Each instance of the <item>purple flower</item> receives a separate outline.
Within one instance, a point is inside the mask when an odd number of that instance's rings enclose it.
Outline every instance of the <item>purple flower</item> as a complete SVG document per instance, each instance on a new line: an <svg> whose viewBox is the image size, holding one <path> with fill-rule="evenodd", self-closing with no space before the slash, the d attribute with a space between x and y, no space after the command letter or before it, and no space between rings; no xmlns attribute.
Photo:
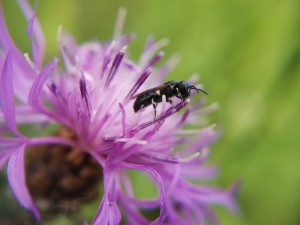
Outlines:
<svg viewBox="0 0 300 225"><path fill-rule="evenodd" d="M205 164L209 152L208 145L218 137L214 125L197 129L182 128L186 125L201 125L201 120L205 114L211 112L211 107L203 108L203 99L191 105L188 100L183 101L174 99L172 106L165 100L157 106L157 116L155 120L152 106L147 107L135 113L133 109L134 96L140 92L163 83L166 75L173 67L176 60L172 58L159 68L154 68L155 63L164 55L159 50L166 44L165 40L155 42L152 38L148 41L138 63L134 63L127 57L126 48L133 35L122 36L120 32L124 17L124 10L120 14L113 39L106 43L92 41L78 46L71 37L59 30L58 41L63 69L57 66L59 60L55 59L43 66L44 42L42 31L35 17L36 13L25 0L18 0L20 5L28 21L27 33L31 42L31 57L27 54L22 54L9 36L3 17L2 6L0 12L0 101L0 169L7 163L7 176L9 184L16 198L23 207L31 211L36 219L40 220L39 212L32 199L27 170L24 163L25 153L37 148L50 150L67 148L87 155L97 162L103 173L99 178L103 182L104 191L100 205L91 224L119 224L121 217L121 210L127 224L203 224L205 220L212 224L217 224L211 205L221 205L233 211L237 209L234 201L235 185L224 191L214 187L195 185L215 176L215 168ZM132 188L133 184L128 174L128 170L134 170L146 175L157 187L158 195L155 199L139 199L135 197ZM39 131L56 124L59 130L67 130L68 135L61 135L58 131L49 136L43 136L38 134L28 137L19 130L25 124L34 127ZM159 211L157 218L151 221L140 211ZM31 165L38 163L27 157ZM180 152L176 149L180 145ZM79 157L73 157L76 161Z"/></svg>

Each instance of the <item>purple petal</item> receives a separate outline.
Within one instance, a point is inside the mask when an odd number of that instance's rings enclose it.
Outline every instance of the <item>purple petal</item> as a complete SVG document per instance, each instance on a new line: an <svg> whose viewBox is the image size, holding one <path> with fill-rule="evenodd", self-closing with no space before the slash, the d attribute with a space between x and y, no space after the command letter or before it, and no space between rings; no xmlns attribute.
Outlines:
<svg viewBox="0 0 300 225"><path fill-rule="evenodd" d="M177 123L176 127L179 128L186 122L192 112L193 112L200 108L200 107L203 103L203 99L202 101L201 99L195 103L187 109L181 117L179 122Z"/></svg>
<svg viewBox="0 0 300 225"><path fill-rule="evenodd" d="M5 60L1 73L0 78L0 99L2 111L3 114L7 125L10 130L16 135L19 136L21 135L17 129L16 125L15 110L14 97L13 86L12 81L13 83L12 62L12 54L8 53Z"/></svg>
<svg viewBox="0 0 300 225"><path fill-rule="evenodd" d="M84 102L85 109L88 113L90 116L91 108L90 101L87 88L85 79L86 78L82 77L79 84L80 88L81 96Z"/></svg>
<svg viewBox="0 0 300 225"><path fill-rule="evenodd" d="M94 123L93 129L90 134L90 139L88 140L95 140L95 138L98 134L98 133L101 129L104 126L111 116L111 115L107 113L104 115L103 116L100 121L97 121L98 124L96 124ZM95 117L99 115L98 112L100 112L100 110L98 110L96 115Z"/></svg>
<svg viewBox="0 0 300 225"><path fill-rule="evenodd" d="M151 74L152 70L151 68L147 68L140 76L137 81L127 95L125 99L125 103L126 102L131 98L133 97L131 96L134 96L137 91L146 80L149 76Z"/></svg>
<svg viewBox="0 0 300 225"><path fill-rule="evenodd" d="M177 112L188 104L188 102L184 101L181 102L174 106L172 106L169 108L163 113L154 121L147 122L143 123L138 126L137 130L144 129L147 127L152 126L150 125L156 124L162 122L167 118L171 116L173 114Z"/></svg>
<svg viewBox="0 0 300 225"><path fill-rule="evenodd" d="M156 73L159 78L163 80L166 75L170 73L169 72L173 70L173 69L177 64L179 60L179 57L176 55L174 55L169 59L168 60L165 64L160 67Z"/></svg>
<svg viewBox="0 0 300 225"><path fill-rule="evenodd" d="M117 136L110 137L106 137L102 139L106 142L112 142L116 141L116 140L124 137L126 132L126 115L125 110L122 104L120 103L119 102L119 106L122 118L122 124L121 122L122 128L122 134ZM119 154L119 152L115 151L114 150L113 154L110 154L110 157L114 156L112 155L118 156ZM120 112L116 113L119 114L119 113ZM121 149L120 147L119 149Z"/></svg>
<svg viewBox="0 0 300 225"><path fill-rule="evenodd" d="M200 209L203 213L203 214L209 225L219 225L219 223L214 212L213 211L213 210L208 207L207 207L204 205L202 205Z"/></svg>
<svg viewBox="0 0 300 225"><path fill-rule="evenodd" d="M70 146L74 146L74 144L70 139L61 137L55 137L52 136L48 137L36 137L28 139L27 140L28 145L32 145L55 144L66 145Z"/></svg>
<svg viewBox="0 0 300 225"><path fill-rule="evenodd" d="M16 79L14 79L15 91L16 96L23 102L26 102L29 90L29 86L32 85L33 80L36 75L30 67L26 61L24 57L19 51L10 37L10 36L6 27L3 15L2 9L3 9L2 5L2 1L0 1L0 45L4 52L6 53L10 52L12 56L13 60L13 69L14 75Z"/></svg>
<svg viewBox="0 0 300 225"><path fill-rule="evenodd" d="M58 37L58 40L59 48L61 56L64 66L67 71L72 71L72 70L76 63L74 57L75 59L75 54L76 53L72 54L67 50L69 50L63 41L60 38L62 37ZM73 49L74 51L74 52L78 50ZM59 32L62 32L60 29Z"/></svg>
<svg viewBox="0 0 300 225"><path fill-rule="evenodd" d="M103 169L104 181L104 195L103 195L101 203L93 220L91 224L92 225L105 224L117 225L119 224L121 219L121 215L117 205L116 200L115 179L114 175L111 171L107 169Z"/></svg>
<svg viewBox="0 0 300 225"><path fill-rule="evenodd" d="M169 41L166 39L162 39L156 42L155 41L153 37L150 37L147 42L145 46L144 51L140 58L139 63L139 65L143 68L147 68L145 67L156 52L167 45L168 45Z"/></svg>
<svg viewBox="0 0 300 225"><path fill-rule="evenodd" d="M167 215L167 212L165 204L165 194L163 182L161 177L158 172L154 169L153 168L141 165L134 164L128 163L123 163L124 167L128 169L139 170L147 173L151 176L158 187L160 195L159 197L160 203L160 216L154 221L150 224L153 225L162 224L164 221Z"/></svg>
<svg viewBox="0 0 300 225"><path fill-rule="evenodd" d="M135 205L131 204L129 204L128 200L126 197L126 196L121 195L119 201L123 210L127 220L127 224L130 224L135 225L133 224L140 225L148 225L149 223L149 221L144 218L141 214L139 210Z"/></svg>
<svg viewBox="0 0 300 225"><path fill-rule="evenodd" d="M3 10L2 1L0 1L0 35L1 33L0 38L1 47L8 51L9 49L14 48L16 47L11 39L5 24L4 19L3 13L2 8Z"/></svg>
<svg viewBox="0 0 300 225"><path fill-rule="evenodd" d="M115 225L119 225L119 224L121 220L121 214L119 210L118 206L116 202L115 202L112 204L110 203L112 210L109 211L109 224Z"/></svg>
<svg viewBox="0 0 300 225"><path fill-rule="evenodd" d="M14 193L15 196L22 206L31 211L37 220L40 220L40 216L38 211L33 202L32 201L30 194L26 186L25 178L24 161L24 152L25 144L22 144L16 148L12 154L9 158L7 170L7 174L9 183L11 188Z"/></svg>
<svg viewBox="0 0 300 225"><path fill-rule="evenodd" d="M36 113L38 112L28 105L17 105L15 109L16 115L16 120L18 125L24 124L35 123L45 124L48 122L50 122L49 118L45 115L40 113ZM1 120L1 115L0 117L0 122Z"/></svg>
<svg viewBox="0 0 300 225"><path fill-rule="evenodd" d="M232 213L236 213L236 214L240 213L240 209L236 201L236 197L237 193L240 189L241 183L241 181L237 180L239 181L235 181L226 191L226 192L228 196L229 205L229 209L230 209Z"/></svg>
<svg viewBox="0 0 300 225"><path fill-rule="evenodd" d="M147 39L146 43L144 47L143 52L145 52L149 51L150 47L151 49L152 47L155 43L155 40L153 36L149 36Z"/></svg>
<svg viewBox="0 0 300 225"><path fill-rule="evenodd" d="M156 42L155 42L152 40L154 39L150 40L149 41L146 45L145 49L139 61L139 65L143 68L147 68L145 67L149 62L151 58L152 58L155 53L165 46L168 45L168 40L166 39L162 39Z"/></svg>
<svg viewBox="0 0 300 225"><path fill-rule="evenodd" d="M102 200L99 208L98 209L96 214L92 222L91 221L91 225L104 224L108 224L109 216L109 204L107 195L106 195L102 197Z"/></svg>
<svg viewBox="0 0 300 225"><path fill-rule="evenodd" d="M13 152L13 150L15 147L20 145L24 143L24 139L19 138L7 137L0 137L0 151L9 151Z"/></svg>
<svg viewBox="0 0 300 225"><path fill-rule="evenodd" d="M1 170L9 156L13 153L16 148L24 143L24 141L23 139L8 137L0 137L0 170Z"/></svg>
<svg viewBox="0 0 300 225"><path fill-rule="evenodd" d="M18 0L18 4L19 4L25 16L28 21L27 33L30 38L31 41L32 51L34 62L38 67L40 67L42 63L45 49L45 45L44 36L40 25L36 19L36 11L37 1L35 1L34 11L32 8L31 8L27 0Z"/></svg>
<svg viewBox="0 0 300 225"><path fill-rule="evenodd" d="M114 33L114 38L115 40L121 37L122 30L124 23L126 15L126 9L122 7L121 7L118 12L118 16L116 21Z"/></svg>
<svg viewBox="0 0 300 225"><path fill-rule="evenodd" d="M194 200L198 200L200 202L205 205L221 205L227 208L233 212L238 211L238 208L234 200L234 196L238 188L238 183L230 187L227 191L223 191L217 188L209 187L205 187L195 186L191 184L185 184L185 188L190 192L191 196Z"/></svg>
<svg viewBox="0 0 300 225"><path fill-rule="evenodd" d="M133 205L140 207L138 208L147 209L151 209L156 208L160 206L160 198L152 199L154 200L149 200L139 199L132 197L123 196L125 199L126 197L126 202L128 203L135 204Z"/></svg>
<svg viewBox="0 0 300 225"><path fill-rule="evenodd" d="M38 76L33 84L29 94L28 101L28 102L32 107L36 108L40 108L39 97L42 90L43 86L49 75L53 70L56 66L58 61L56 58L53 60L45 66Z"/></svg>
<svg viewBox="0 0 300 225"><path fill-rule="evenodd" d="M148 159L160 162L173 163L171 164L185 163L189 162L199 157L200 153L198 152L195 153L185 157L184 158L172 157L166 155L151 151L150 153L150 151L145 153L144 152L143 156Z"/></svg>
<svg viewBox="0 0 300 225"><path fill-rule="evenodd" d="M120 136L124 137L125 136L126 128L126 115L125 110L122 104L120 103L119 102L120 111L121 109L122 119L122 135Z"/></svg>
<svg viewBox="0 0 300 225"><path fill-rule="evenodd" d="M184 152L188 153L192 153L200 150L206 146L207 146L217 139L219 135L219 133L215 130L215 126L213 124L212 126L200 129L198 134L198 138L185 149L184 148Z"/></svg>
<svg viewBox="0 0 300 225"><path fill-rule="evenodd" d="M107 198L107 196L103 196L101 204L99 209L91 224L92 225L108 224L111 225L119 225L121 219L121 215L117 205L116 203L109 202Z"/></svg>
<svg viewBox="0 0 300 225"><path fill-rule="evenodd" d="M218 173L218 171L216 167L212 166L207 166L205 167L203 166L197 169L193 168L192 167L189 171L189 168L185 168L183 172L182 170L182 175L186 178L192 180L198 180L200 179L205 180L215 178Z"/></svg>
<svg viewBox="0 0 300 225"><path fill-rule="evenodd" d="M118 70L123 59L125 54L125 48L123 48L122 50L121 48L121 52L120 50L115 57L109 73L107 77L107 79L105 85L107 88L113 79Z"/></svg>
<svg viewBox="0 0 300 225"><path fill-rule="evenodd" d="M106 71L111 60L111 57L114 52L116 44L116 42L112 41L114 42L111 42L107 48L103 57L102 64L102 69L101 76L104 76L106 73Z"/></svg>
<svg viewBox="0 0 300 225"><path fill-rule="evenodd" d="M162 51L161 50L158 54L153 57L145 67L147 68L151 67L156 63L164 56L164 52Z"/></svg>
<svg viewBox="0 0 300 225"><path fill-rule="evenodd" d="M8 158L10 155L10 151L6 150L1 150L0 153L0 171L1 171Z"/></svg>

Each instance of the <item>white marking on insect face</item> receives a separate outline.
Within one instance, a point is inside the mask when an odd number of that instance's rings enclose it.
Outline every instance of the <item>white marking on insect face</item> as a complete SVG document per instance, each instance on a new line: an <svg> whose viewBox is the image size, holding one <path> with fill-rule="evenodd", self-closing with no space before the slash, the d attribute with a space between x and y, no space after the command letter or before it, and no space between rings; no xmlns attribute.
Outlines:
<svg viewBox="0 0 300 225"><path fill-rule="evenodd" d="M160 90L156 90L156 92L159 96L160 94Z"/></svg>

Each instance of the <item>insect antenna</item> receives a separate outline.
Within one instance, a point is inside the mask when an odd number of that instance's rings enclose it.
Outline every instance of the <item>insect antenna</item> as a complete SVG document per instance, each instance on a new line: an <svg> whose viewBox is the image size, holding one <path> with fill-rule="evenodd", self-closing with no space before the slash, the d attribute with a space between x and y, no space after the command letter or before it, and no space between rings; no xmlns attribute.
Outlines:
<svg viewBox="0 0 300 225"><path fill-rule="evenodd" d="M209 94L205 91L201 89L197 88L194 86L190 86L190 89L193 89L197 91L198 94L199 92L200 91L206 94L207 95Z"/></svg>

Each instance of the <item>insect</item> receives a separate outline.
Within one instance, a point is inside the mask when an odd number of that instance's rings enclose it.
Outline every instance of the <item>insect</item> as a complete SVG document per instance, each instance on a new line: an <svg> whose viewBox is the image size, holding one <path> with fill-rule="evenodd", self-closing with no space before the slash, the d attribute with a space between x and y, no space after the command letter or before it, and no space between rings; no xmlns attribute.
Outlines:
<svg viewBox="0 0 300 225"><path fill-rule="evenodd" d="M147 90L136 95L136 99L133 106L135 112L137 112L143 108L144 108L152 104L154 109L154 121L156 118L156 108L158 103L162 102L163 96L163 94L166 98L166 101L172 104L172 102L171 98L175 96L183 101L187 99L190 95L190 91L193 89L197 91L199 94L199 90L200 91L208 95L208 93L203 90L191 85L186 81L182 81L178 82L178 81L173 80L165 83L161 85Z"/></svg>

